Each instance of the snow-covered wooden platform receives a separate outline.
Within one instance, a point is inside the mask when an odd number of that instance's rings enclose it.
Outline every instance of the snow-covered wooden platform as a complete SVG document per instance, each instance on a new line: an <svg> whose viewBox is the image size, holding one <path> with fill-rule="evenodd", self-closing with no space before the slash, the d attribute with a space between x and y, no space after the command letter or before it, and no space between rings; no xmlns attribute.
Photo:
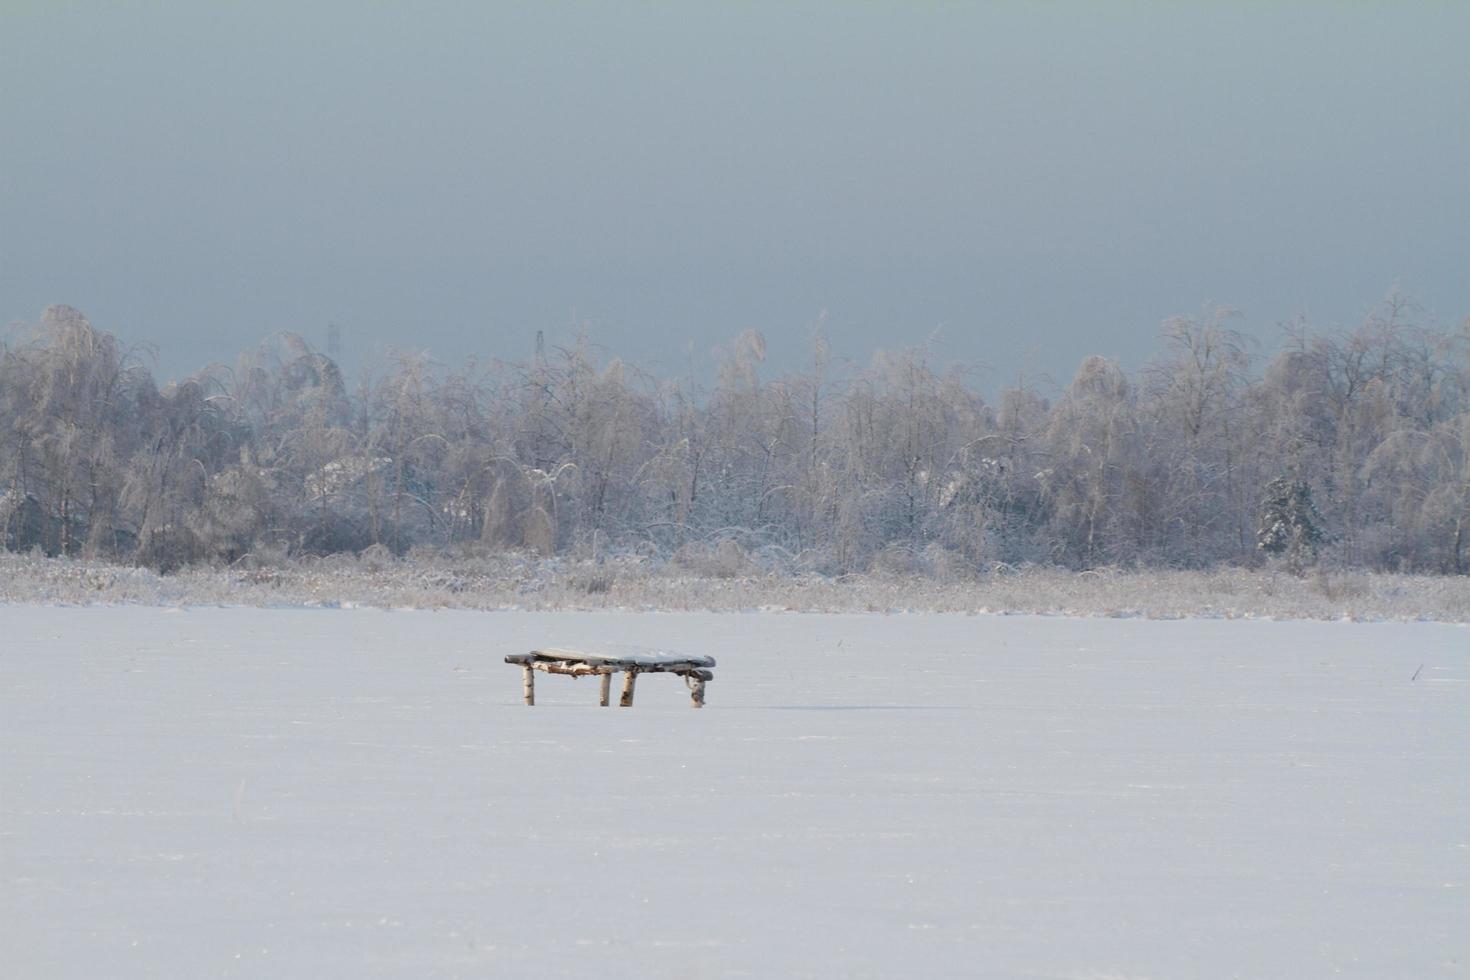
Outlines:
<svg viewBox="0 0 1470 980"><path fill-rule="evenodd" d="M619 648L615 651L585 652L556 648L546 648L505 656L505 662L521 666L523 670L525 704L534 705L534 671L577 676L600 676L600 706L609 706L611 675L620 671L624 674L619 703L621 707L632 707L636 677L643 673L670 673L683 677L690 690L693 706L698 709L704 705L706 683L712 679L716 661L710 657L689 656L651 648Z"/></svg>

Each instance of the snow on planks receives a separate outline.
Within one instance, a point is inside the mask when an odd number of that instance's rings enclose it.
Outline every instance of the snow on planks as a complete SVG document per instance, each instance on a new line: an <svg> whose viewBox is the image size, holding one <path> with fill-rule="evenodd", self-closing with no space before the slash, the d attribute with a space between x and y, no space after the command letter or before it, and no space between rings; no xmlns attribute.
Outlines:
<svg viewBox="0 0 1470 980"><path fill-rule="evenodd" d="M505 663L522 666L524 699L528 706L534 705L534 672L538 670L549 673L600 677L600 706L609 706L611 674L621 671L624 675L619 701L620 707L632 707L636 677L642 673L672 673L683 677L691 692L693 708L704 706L706 683L713 679L714 658L683 655L650 648L618 647L607 652L590 653L557 648L546 648L505 656Z"/></svg>

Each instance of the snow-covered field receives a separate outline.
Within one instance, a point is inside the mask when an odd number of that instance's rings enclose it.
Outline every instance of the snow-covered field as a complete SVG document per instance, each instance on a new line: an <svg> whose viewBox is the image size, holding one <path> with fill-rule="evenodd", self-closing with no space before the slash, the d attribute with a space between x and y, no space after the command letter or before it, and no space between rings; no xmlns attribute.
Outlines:
<svg viewBox="0 0 1470 980"><path fill-rule="evenodd" d="M488 612L21 606L0 604L0 953L9 977L719 977L1450 977L1470 973L1470 628L1452 625L895 615ZM544 644L601 643L655 644L719 658L706 710L694 711L675 677L643 677L635 709L596 708L596 681L539 676L537 708L520 704L520 674L500 657Z"/></svg>

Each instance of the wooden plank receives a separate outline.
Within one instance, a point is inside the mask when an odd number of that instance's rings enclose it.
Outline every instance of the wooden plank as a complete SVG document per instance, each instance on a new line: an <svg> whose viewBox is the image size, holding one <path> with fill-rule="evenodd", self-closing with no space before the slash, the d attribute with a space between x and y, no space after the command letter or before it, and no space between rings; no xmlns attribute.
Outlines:
<svg viewBox="0 0 1470 980"><path fill-rule="evenodd" d="M528 654L510 655L516 658L514 662L522 662L526 658L553 661L605 664L621 667L633 666L641 669L646 668L678 666L702 667L706 668L717 666L713 657L684 655L650 649L586 652L555 648L543 648L532 651ZM509 656L506 662L512 662Z"/></svg>
<svg viewBox="0 0 1470 980"><path fill-rule="evenodd" d="M572 664L556 662L538 661L525 665L525 669L539 670L544 672L574 676L589 676L610 674L617 672L617 668L606 666L596 666L576 663Z"/></svg>
<svg viewBox="0 0 1470 980"><path fill-rule="evenodd" d="M689 675L703 675L706 680L713 678L713 672L701 667L693 667L681 664L673 664L648 667L633 665L628 668L613 668L616 669L633 669L640 673L670 673L682 676Z"/></svg>
<svg viewBox="0 0 1470 980"><path fill-rule="evenodd" d="M527 655L510 655L505 658L505 662L554 673L582 676L620 672L631 668L643 673L672 673L684 675L703 674L706 680L712 679L713 673L703 663L673 662L644 665L631 663L600 661L595 662L537 659Z"/></svg>

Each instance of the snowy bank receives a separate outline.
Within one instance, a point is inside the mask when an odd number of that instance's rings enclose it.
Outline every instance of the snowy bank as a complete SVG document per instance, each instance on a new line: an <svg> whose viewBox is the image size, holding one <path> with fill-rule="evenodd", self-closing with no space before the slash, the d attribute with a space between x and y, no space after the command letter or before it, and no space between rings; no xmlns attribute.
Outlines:
<svg viewBox="0 0 1470 980"><path fill-rule="evenodd" d="M142 568L79 560L0 554L0 603L289 606L558 610L628 609L677 611L910 612L964 612L1149 618L1247 618L1380 621L1470 622L1470 576L1417 576L1360 572L1314 572L1300 578L1281 572L1224 568L1206 571L1071 571L1040 567L996 570L979 576L854 575L837 578L780 573L712 574L637 558L584 561L510 554L419 561L341 556L264 566L192 567L167 576Z"/></svg>

